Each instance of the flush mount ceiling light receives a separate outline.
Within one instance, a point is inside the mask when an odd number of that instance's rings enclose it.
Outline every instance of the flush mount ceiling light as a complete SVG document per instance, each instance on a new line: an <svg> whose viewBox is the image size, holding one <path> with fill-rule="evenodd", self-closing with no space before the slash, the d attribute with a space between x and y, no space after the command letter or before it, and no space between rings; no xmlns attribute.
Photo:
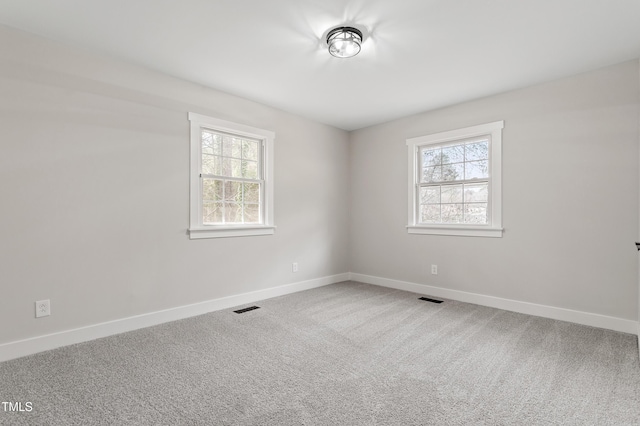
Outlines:
<svg viewBox="0 0 640 426"><path fill-rule="evenodd" d="M356 28L350 27L338 27L328 32L327 39L327 43L329 52L332 56L340 58L348 58L356 55L361 51L362 36L362 32Z"/></svg>

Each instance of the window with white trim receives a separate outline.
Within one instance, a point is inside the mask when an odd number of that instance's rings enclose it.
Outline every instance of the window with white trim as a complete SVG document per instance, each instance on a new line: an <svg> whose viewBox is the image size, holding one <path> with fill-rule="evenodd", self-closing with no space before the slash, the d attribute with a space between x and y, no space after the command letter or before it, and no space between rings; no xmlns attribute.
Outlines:
<svg viewBox="0 0 640 426"><path fill-rule="evenodd" d="M189 233L191 239L258 235L274 234L273 215L273 143L276 136L273 132L189 112L189 119L191 124L190 223Z"/></svg>
<svg viewBox="0 0 640 426"><path fill-rule="evenodd" d="M503 121L491 123L414 138L407 139L409 172L409 197L408 232L416 234L457 235L495 237L502 237L501 198L501 153Z"/></svg>

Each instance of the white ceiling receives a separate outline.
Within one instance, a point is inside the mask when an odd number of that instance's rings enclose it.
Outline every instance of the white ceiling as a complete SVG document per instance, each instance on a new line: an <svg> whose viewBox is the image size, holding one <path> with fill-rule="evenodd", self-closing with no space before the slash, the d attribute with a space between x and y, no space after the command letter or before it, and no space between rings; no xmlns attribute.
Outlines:
<svg viewBox="0 0 640 426"><path fill-rule="evenodd" d="M159 71L291 112L347 130L352 130L404 116L590 70L640 57L640 0L184 0L0 0L0 22L62 42L121 58ZM354 58L340 59L329 56L323 39L329 29L346 23L363 30L365 39L361 53Z"/></svg>

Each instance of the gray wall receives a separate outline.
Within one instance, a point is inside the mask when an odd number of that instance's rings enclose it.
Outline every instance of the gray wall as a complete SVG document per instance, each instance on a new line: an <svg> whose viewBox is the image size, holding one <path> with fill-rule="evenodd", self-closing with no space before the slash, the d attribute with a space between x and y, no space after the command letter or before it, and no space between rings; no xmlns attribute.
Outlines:
<svg viewBox="0 0 640 426"><path fill-rule="evenodd" d="M235 97L120 62L63 46L0 26L0 272L0 343L241 293L348 272L348 133ZM197 240L189 240L186 233L189 217L189 110L275 131L275 236ZM51 299L52 316L35 320L34 300ZM300 271L293 275L290 263L299 262Z"/></svg>
<svg viewBox="0 0 640 426"><path fill-rule="evenodd" d="M584 74L409 117L353 132L351 136L351 174L350 235L352 272L634 320L638 319L638 263L633 243L638 234L638 92L638 60ZM506 121L503 136L503 238L408 235L405 228L407 213L407 172L405 139L500 120ZM430 275L430 264L438 264L439 275Z"/></svg>

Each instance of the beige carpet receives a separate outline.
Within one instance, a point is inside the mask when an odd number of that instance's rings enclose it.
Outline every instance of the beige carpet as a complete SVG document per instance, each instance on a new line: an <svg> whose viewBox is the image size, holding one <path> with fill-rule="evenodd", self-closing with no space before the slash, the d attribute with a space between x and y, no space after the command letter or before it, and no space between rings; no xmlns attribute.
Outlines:
<svg viewBox="0 0 640 426"><path fill-rule="evenodd" d="M255 303L262 308L237 315L231 309L64 348L0 364L0 401L32 402L32 412L4 412L0 406L1 425L488 425L640 425L640 370L635 336L451 301L435 304L419 300L416 294L352 282L346 282Z"/></svg>

